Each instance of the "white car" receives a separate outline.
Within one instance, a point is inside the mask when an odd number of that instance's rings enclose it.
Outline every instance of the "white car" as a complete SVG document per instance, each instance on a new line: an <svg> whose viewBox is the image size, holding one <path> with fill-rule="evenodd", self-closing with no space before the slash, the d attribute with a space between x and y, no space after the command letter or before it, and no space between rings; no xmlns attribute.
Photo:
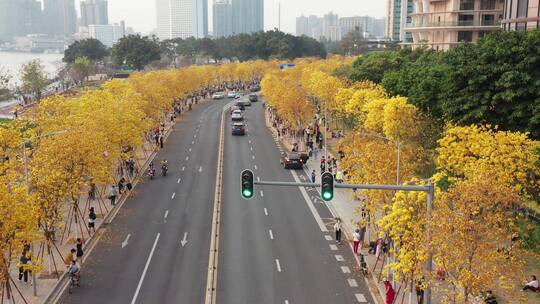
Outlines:
<svg viewBox="0 0 540 304"><path fill-rule="evenodd" d="M225 94L221 92L217 92L212 95L212 99L221 99L225 98Z"/></svg>
<svg viewBox="0 0 540 304"><path fill-rule="evenodd" d="M240 99L242 96L242 94L240 93L236 93L234 98L236 99Z"/></svg>
<svg viewBox="0 0 540 304"><path fill-rule="evenodd" d="M233 91L229 91L231 92L228 92L227 97L230 98L236 98L237 93Z"/></svg>
<svg viewBox="0 0 540 304"><path fill-rule="evenodd" d="M241 121L243 120L243 116L241 110L237 110L233 111L233 112L231 116L231 119L234 121Z"/></svg>

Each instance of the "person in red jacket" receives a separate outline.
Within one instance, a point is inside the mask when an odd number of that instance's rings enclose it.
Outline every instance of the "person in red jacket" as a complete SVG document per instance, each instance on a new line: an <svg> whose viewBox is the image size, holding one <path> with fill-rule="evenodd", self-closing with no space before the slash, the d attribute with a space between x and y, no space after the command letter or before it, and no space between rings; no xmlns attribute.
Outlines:
<svg viewBox="0 0 540 304"><path fill-rule="evenodd" d="M394 299L395 295L395 292L392 285L389 281L385 279L384 282L386 294L386 304L393 304Z"/></svg>

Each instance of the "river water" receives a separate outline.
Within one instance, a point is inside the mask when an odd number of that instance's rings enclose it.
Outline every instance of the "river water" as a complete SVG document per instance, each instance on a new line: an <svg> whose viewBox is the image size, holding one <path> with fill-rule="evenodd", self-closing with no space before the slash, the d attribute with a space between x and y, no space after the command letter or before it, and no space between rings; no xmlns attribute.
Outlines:
<svg viewBox="0 0 540 304"><path fill-rule="evenodd" d="M56 76L56 72L63 66L62 59L64 54L51 54L35 53L13 52L0 52L0 69L7 70L13 77L11 80L10 85L13 86L18 85L20 81L19 73L22 65L25 64L34 59L40 59L44 67L46 72L50 78L54 78Z"/></svg>

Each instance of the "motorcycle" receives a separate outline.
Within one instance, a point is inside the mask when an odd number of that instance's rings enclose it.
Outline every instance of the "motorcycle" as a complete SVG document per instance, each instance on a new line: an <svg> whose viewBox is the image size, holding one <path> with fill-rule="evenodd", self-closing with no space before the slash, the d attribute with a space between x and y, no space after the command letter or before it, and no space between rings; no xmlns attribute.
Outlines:
<svg viewBox="0 0 540 304"><path fill-rule="evenodd" d="M168 168L169 167L165 164L161 166L161 170L162 176L167 176Z"/></svg>
<svg viewBox="0 0 540 304"><path fill-rule="evenodd" d="M149 179L153 179L155 175L155 169L152 167L151 166L148 170L148 176L151 178Z"/></svg>

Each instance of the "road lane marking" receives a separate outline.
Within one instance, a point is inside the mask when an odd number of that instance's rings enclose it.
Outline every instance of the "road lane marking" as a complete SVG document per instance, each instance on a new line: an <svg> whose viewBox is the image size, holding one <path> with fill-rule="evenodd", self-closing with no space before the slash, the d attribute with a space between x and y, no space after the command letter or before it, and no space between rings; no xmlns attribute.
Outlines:
<svg viewBox="0 0 540 304"><path fill-rule="evenodd" d="M357 281L354 279L347 279L348 283L350 287L358 287Z"/></svg>
<svg viewBox="0 0 540 304"><path fill-rule="evenodd" d="M252 157L253 161L255 158L255 156L253 154Z"/></svg>
<svg viewBox="0 0 540 304"><path fill-rule="evenodd" d="M258 176L257 175L257 180L260 181L260 177Z"/></svg>
<svg viewBox="0 0 540 304"><path fill-rule="evenodd" d="M280 263L278 259L275 260L276 264L276 265L278 272L281 272L282 271Z"/></svg>
<svg viewBox="0 0 540 304"><path fill-rule="evenodd" d="M343 273L351 273L350 268L347 266L341 266L341 269Z"/></svg>
<svg viewBox="0 0 540 304"><path fill-rule="evenodd" d="M171 199L174 199L175 195L175 192L174 192L171 197Z"/></svg>
<svg viewBox="0 0 540 304"><path fill-rule="evenodd" d="M193 151L192 150L192 148L189 148L189 152Z"/></svg>
<svg viewBox="0 0 540 304"><path fill-rule="evenodd" d="M329 246L332 251L334 251L338 250L337 246L333 244L330 244Z"/></svg>
<svg viewBox="0 0 540 304"><path fill-rule="evenodd" d="M255 170L259 170L258 169L257 165L254 165Z"/></svg>
<svg viewBox="0 0 540 304"><path fill-rule="evenodd" d="M266 216L268 216L268 213L267 208L264 208L265 217Z"/></svg>
<svg viewBox="0 0 540 304"><path fill-rule="evenodd" d="M177 183L178 185L181 181L181 178L178 178Z"/></svg>
<svg viewBox="0 0 540 304"><path fill-rule="evenodd" d="M250 147L250 150L253 151L253 147Z"/></svg>
<svg viewBox="0 0 540 304"><path fill-rule="evenodd" d="M194 141L192 141L191 143L193 146L194 142Z"/></svg>
<svg viewBox="0 0 540 304"><path fill-rule="evenodd" d="M335 255L335 258L336 260L342 262L340 261L344 261L343 257L341 256L343 255Z"/></svg>
<svg viewBox="0 0 540 304"><path fill-rule="evenodd" d="M326 235L324 236L326 240L330 241L333 240L332 236L328 235Z"/></svg>
<svg viewBox="0 0 540 304"><path fill-rule="evenodd" d="M362 294L355 294L355 296L358 302L363 303L367 303L367 301L364 295Z"/></svg>
<svg viewBox="0 0 540 304"><path fill-rule="evenodd" d="M328 231L318 212L309 198L309 196L304 188L305 187L298 187L300 190L302 194L307 205L316 221L319 227L322 232L326 232ZM295 171L291 171L293 177L296 182L300 182L300 181L296 172Z"/></svg>
<svg viewBox="0 0 540 304"><path fill-rule="evenodd" d="M198 172L202 172L202 167L201 165L198 171Z"/></svg>
<svg viewBox="0 0 540 304"><path fill-rule="evenodd" d="M184 247L188 241L187 242L188 232L185 232L183 238L180 243L181 243L181 246Z"/></svg>
<svg viewBox="0 0 540 304"><path fill-rule="evenodd" d="M185 166L183 166L181 170L184 171L185 171Z"/></svg>
<svg viewBox="0 0 540 304"><path fill-rule="evenodd" d="M131 302L131 304L135 304L143 282L150 263L154 253L156 247L160 237L160 233L157 233L157 235L146 263L142 274L137 287L133 298Z"/></svg>
<svg viewBox="0 0 540 304"><path fill-rule="evenodd" d="M273 241L274 238L273 233L271 229L269 229L270 240L271 238Z"/></svg>
<svg viewBox="0 0 540 304"><path fill-rule="evenodd" d="M264 195L262 190L260 190L260 196L263 197Z"/></svg>
<svg viewBox="0 0 540 304"><path fill-rule="evenodd" d="M189 156L186 156L186 160L185 158L186 161L189 160Z"/></svg>
<svg viewBox="0 0 540 304"><path fill-rule="evenodd" d="M285 304L289 304L289 301L287 300L285 300Z"/></svg>
<svg viewBox="0 0 540 304"><path fill-rule="evenodd" d="M198 137L196 136L198 135L194 134L194 138Z"/></svg>
<svg viewBox="0 0 540 304"><path fill-rule="evenodd" d="M123 248L128 245L128 241L129 241L131 235L129 233L126 237L126 239L121 243L121 247Z"/></svg>
<svg viewBox="0 0 540 304"><path fill-rule="evenodd" d="M164 213L164 218L165 220L168 216L169 212L169 210L166 210L165 215Z"/></svg>

